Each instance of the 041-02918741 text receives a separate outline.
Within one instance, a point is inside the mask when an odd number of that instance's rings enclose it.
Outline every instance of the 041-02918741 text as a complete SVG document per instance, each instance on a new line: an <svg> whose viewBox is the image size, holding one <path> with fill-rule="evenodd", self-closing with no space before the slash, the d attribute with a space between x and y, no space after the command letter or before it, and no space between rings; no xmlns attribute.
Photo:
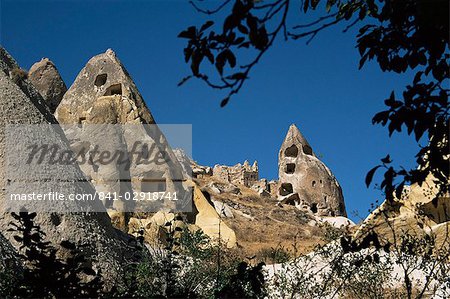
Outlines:
<svg viewBox="0 0 450 299"><path fill-rule="evenodd" d="M163 191L161 192L126 192L122 193L112 192L96 192L97 198L103 201L108 200L116 200L137 201L160 201L165 200L176 201L178 200L177 196L177 192L171 192Z"/></svg>

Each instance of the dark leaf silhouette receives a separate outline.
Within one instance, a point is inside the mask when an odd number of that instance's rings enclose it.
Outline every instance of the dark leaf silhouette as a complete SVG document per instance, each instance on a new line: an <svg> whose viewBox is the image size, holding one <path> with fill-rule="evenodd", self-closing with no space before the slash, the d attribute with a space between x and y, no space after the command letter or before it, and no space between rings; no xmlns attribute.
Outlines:
<svg viewBox="0 0 450 299"><path fill-rule="evenodd" d="M196 30L195 26L191 26L186 30L181 32L178 36L180 38L192 39L194 38L196 34Z"/></svg>
<svg viewBox="0 0 450 299"><path fill-rule="evenodd" d="M203 25L202 26L200 30L200 31L204 31L213 25L214 25L214 22L212 21L208 21Z"/></svg>
<svg viewBox="0 0 450 299"><path fill-rule="evenodd" d="M377 166L373 168L367 173L365 181L367 188L370 185L373 179L373 177L377 169L381 167L380 165L378 166Z"/></svg>
<svg viewBox="0 0 450 299"><path fill-rule="evenodd" d="M221 102L220 106L223 107L227 105L229 101L230 98L228 97L224 99L221 101Z"/></svg>

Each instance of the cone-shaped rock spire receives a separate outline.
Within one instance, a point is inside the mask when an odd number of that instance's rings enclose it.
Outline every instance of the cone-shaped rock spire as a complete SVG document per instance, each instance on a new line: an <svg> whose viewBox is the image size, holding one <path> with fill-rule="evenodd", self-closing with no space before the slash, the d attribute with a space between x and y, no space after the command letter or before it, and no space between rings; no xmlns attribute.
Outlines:
<svg viewBox="0 0 450 299"><path fill-rule="evenodd" d="M279 199L309 209L314 213L325 216L346 216L345 206L341 188L335 177L331 172L314 154L312 148L306 139L293 123L289 129L279 152L279 186L278 195Z"/></svg>
<svg viewBox="0 0 450 299"><path fill-rule="evenodd" d="M28 79L36 88L44 99L51 112L54 113L57 107L62 99L64 95L67 90L66 86L53 62L46 58L44 58L40 61L35 63L30 69L28 73Z"/></svg>
<svg viewBox="0 0 450 299"><path fill-rule="evenodd" d="M113 50L109 49L104 53L97 55L90 59L86 65L81 71L70 88L66 93L55 114L59 122L63 124L74 124L86 120L87 123L117 123L122 124L134 122L148 124L154 124L155 122L135 84Z"/></svg>
<svg viewBox="0 0 450 299"><path fill-rule="evenodd" d="M118 165L111 163L94 168L90 164L80 165L83 172L90 178L97 191L107 192L124 195L133 191L138 192L175 191L180 195L185 192L181 182L184 178L183 169L169 145L165 137L159 129L130 75L112 50L108 48L106 52L95 56L88 61L64 96L56 111L55 115L61 124L79 125L88 128L81 130L76 134L66 133L71 144L82 143L87 144L97 142L106 136L110 151L117 149L129 153L135 151L144 152L144 145L148 149L152 149L151 157L166 156L165 163L141 165L135 164L131 160L131 166L126 169ZM116 211L135 210L132 202L116 200L109 213L117 215ZM126 230L126 220L123 215L114 217L116 226ZM117 133L110 131L113 124L124 125ZM93 125L102 125L106 131L95 129ZM152 125L151 127L141 125ZM159 208L169 208L165 206Z"/></svg>
<svg viewBox="0 0 450 299"><path fill-rule="evenodd" d="M298 146L302 150L304 154L313 155L313 152L311 147L309 143L296 126L295 124L291 124L284 140L283 144L294 144Z"/></svg>

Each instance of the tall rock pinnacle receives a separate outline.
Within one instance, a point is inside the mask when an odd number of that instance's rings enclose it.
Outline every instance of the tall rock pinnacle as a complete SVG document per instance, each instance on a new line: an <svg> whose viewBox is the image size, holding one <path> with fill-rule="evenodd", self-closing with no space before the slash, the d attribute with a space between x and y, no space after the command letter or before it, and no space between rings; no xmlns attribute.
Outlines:
<svg viewBox="0 0 450 299"><path fill-rule="evenodd" d="M131 77L117 57L113 50L109 49L106 52L95 56L89 60L84 68L80 72L72 85L66 93L55 114L59 122L63 124L79 124L83 123L110 124L128 124L132 123L155 124L154 118L146 106L143 99Z"/></svg>
<svg viewBox="0 0 450 299"><path fill-rule="evenodd" d="M310 210L314 213L321 216L346 216L345 206L341 187L328 167L316 157L309 143L293 123L289 129L279 152L279 186L278 195L279 199L289 203L295 204Z"/></svg>
<svg viewBox="0 0 450 299"><path fill-rule="evenodd" d="M168 191L183 194L183 169L156 123L131 77L113 51L109 48L106 52L95 56L88 61L64 96L55 113L56 117L61 124L76 125L84 128L74 134L65 131L71 145L78 144L93 144L105 139L101 144L109 147L111 151L117 149L129 153L136 151L145 152L152 148L151 157L166 156L166 162L157 164L153 163L146 165L130 162L131 166L125 169L117 163L110 163L96 167L88 164L81 165L81 168L94 185L97 191L107 192L124 195L117 197L122 198L131 192L145 192ZM135 210L130 202L116 200L112 207L108 206L110 215L115 215L113 220L118 228L126 229L126 215L116 217L118 211ZM110 126L115 124L123 126L121 128ZM101 126L105 129L95 129Z"/></svg>
<svg viewBox="0 0 450 299"><path fill-rule="evenodd" d="M53 62L47 58L43 58L42 60L34 64L30 69L28 73L28 79L37 89L44 99L51 112L54 113L57 107L62 99L64 95L67 90L66 86Z"/></svg>

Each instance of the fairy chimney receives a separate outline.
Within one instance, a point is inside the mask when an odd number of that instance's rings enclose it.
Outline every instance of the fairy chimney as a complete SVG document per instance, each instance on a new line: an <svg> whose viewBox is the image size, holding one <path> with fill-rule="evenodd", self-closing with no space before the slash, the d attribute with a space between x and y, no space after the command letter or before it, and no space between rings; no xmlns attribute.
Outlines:
<svg viewBox="0 0 450 299"><path fill-rule="evenodd" d="M289 129L279 152L279 161L278 165L279 169L278 199L287 203L294 204L302 208L308 209L313 213L322 216L346 216L344 200L341 188L338 182L328 167L316 157L311 146L293 123Z"/></svg>
<svg viewBox="0 0 450 299"><path fill-rule="evenodd" d="M183 173L183 169L158 126L133 80L113 50L109 49L107 51L91 58L80 72L72 85L64 96L55 113L56 117L61 124L69 125L70 130L64 130L73 148L78 148L86 143L88 152L93 151L89 144L100 142L104 148L110 151L119 151L127 154L136 151L148 155L147 160L154 160L161 156L165 157L165 163L136 164L131 160L131 166L114 163L95 165L87 163L80 167L95 186L96 190L121 197L132 192L143 192L147 193L168 191L175 192L181 197L185 189L182 184L186 177ZM117 211L131 211L136 209L133 202L119 200L112 202L113 206L106 206ZM173 209L176 207L156 207L156 201L154 210L161 208ZM83 128L78 131L76 127Z"/></svg>
<svg viewBox="0 0 450 299"><path fill-rule="evenodd" d="M36 88L44 99L51 112L54 113L57 107L61 101L67 89L65 84L53 62L46 58L44 58L40 61L33 64L28 73L28 79Z"/></svg>

